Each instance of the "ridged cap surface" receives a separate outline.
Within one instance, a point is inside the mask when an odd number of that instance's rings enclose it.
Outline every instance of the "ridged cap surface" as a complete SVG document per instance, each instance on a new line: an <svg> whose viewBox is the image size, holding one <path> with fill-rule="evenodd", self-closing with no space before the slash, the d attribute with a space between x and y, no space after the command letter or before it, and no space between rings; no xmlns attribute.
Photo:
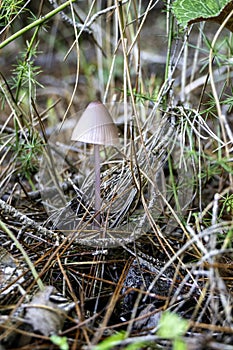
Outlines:
<svg viewBox="0 0 233 350"><path fill-rule="evenodd" d="M84 111L75 127L71 137L71 141L79 141L87 143L97 144L102 145L115 145L119 143L118 134L118 130L109 112L105 106L101 102L97 101L98 102L91 102Z"/></svg>

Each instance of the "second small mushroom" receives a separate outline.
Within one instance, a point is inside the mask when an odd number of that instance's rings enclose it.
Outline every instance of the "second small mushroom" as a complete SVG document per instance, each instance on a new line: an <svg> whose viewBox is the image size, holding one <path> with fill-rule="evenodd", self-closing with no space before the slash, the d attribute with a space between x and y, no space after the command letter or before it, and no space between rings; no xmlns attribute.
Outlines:
<svg viewBox="0 0 233 350"><path fill-rule="evenodd" d="M119 143L118 134L118 130L109 112L105 106L101 102L97 101L89 104L81 116L73 131L71 138L72 141L78 141L86 143L94 144L94 158L95 180L95 222L94 226L97 230L100 226L100 220L101 198L100 188L101 184L100 175L100 145L109 146L115 146Z"/></svg>

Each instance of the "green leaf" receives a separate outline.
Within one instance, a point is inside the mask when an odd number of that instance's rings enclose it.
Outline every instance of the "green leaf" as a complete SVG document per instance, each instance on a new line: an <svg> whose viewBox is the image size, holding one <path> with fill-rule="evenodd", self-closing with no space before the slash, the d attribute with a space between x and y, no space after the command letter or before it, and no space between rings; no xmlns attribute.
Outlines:
<svg viewBox="0 0 233 350"><path fill-rule="evenodd" d="M176 338L173 342L173 350L187 350L187 344L181 339L180 338Z"/></svg>
<svg viewBox="0 0 233 350"><path fill-rule="evenodd" d="M122 341L126 338L126 332L122 331L112 335L105 339L93 348L93 350L111 350L116 346L120 345ZM149 343L145 341L137 341L132 343L131 343L124 348L124 350L138 350L147 345Z"/></svg>
<svg viewBox="0 0 233 350"><path fill-rule="evenodd" d="M149 344L148 342L138 341L139 342L132 343L126 346L128 347L124 348L124 350L140 350Z"/></svg>
<svg viewBox="0 0 233 350"><path fill-rule="evenodd" d="M59 346L60 350L69 350L69 346L67 341L67 337L61 337L57 335L52 335L50 338L51 342L56 345Z"/></svg>
<svg viewBox="0 0 233 350"><path fill-rule="evenodd" d="M109 350L113 348L113 346L119 345L119 344L125 337L126 333L125 332L121 332L114 334L107 338L93 348L93 350Z"/></svg>
<svg viewBox="0 0 233 350"><path fill-rule="evenodd" d="M173 4L172 8L173 12L176 17L178 22L184 27L192 21L199 21L199 19L211 19L220 15L220 14L226 5L233 2L230 0L176 0Z"/></svg>
<svg viewBox="0 0 233 350"><path fill-rule="evenodd" d="M161 317L160 321L159 322L159 328L157 334L161 337L167 339L174 339L185 334L188 328L188 321L184 319L183 319L176 314L168 312L164 312Z"/></svg>

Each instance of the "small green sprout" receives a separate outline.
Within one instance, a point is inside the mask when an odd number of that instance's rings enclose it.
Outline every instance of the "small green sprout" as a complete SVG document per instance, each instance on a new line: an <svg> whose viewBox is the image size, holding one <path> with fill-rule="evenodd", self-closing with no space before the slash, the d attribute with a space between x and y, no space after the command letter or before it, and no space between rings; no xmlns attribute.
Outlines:
<svg viewBox="0 0 233 350"><path fill-rule="evenodd" d="M50 338L51 342L56 345L59 346L60 350L69 350L69 346L67 341L67 337L63 337L56 335L52 335Z"/></svg>

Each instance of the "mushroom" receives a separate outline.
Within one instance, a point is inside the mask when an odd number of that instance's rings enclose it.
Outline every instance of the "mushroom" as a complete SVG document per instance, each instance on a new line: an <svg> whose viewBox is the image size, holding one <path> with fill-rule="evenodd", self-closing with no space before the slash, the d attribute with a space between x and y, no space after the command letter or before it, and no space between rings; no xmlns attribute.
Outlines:
<svg viewBox="0 0 233 350"><path fill-rule="evenodd" d="M99 101L95 101L90 103L85 110L81 116L73 131L71 138L72 141L80 141L86 143L90 143L94 145L94 158L95 180L95 218L96 218L94 226L97 230L100 226L100 212L101 204L100 183L101 185L100 176L100 151L99 146L102 145L106 146L115 145L119 143L118 135L118 131L109 112L105 106Z"/></svg>

